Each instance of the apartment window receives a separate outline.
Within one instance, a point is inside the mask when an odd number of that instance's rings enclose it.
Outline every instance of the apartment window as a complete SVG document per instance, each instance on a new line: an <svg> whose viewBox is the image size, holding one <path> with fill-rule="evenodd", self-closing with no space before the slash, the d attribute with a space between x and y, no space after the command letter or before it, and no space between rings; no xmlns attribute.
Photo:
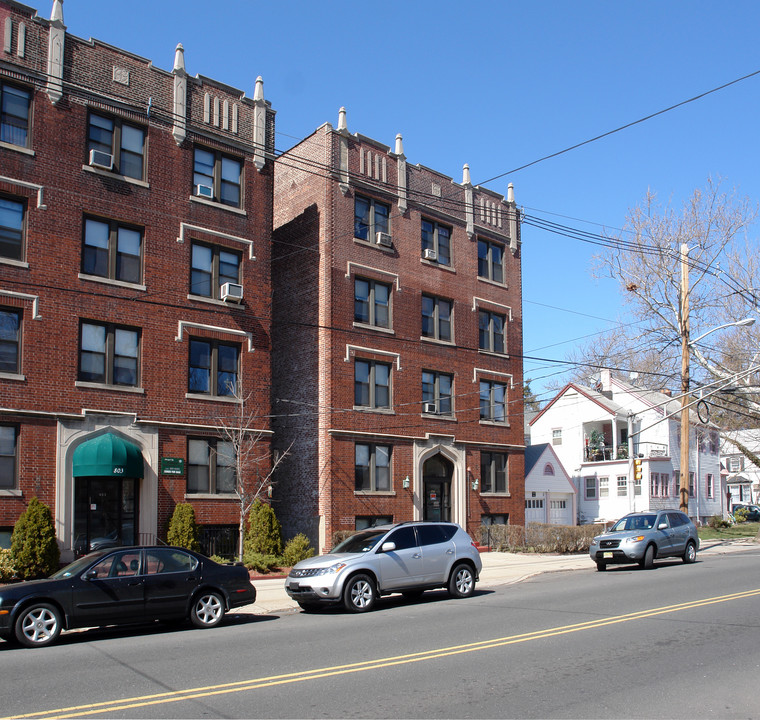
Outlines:
<svg viewBox="0 0 760 720"><path fill-rule="evenodd" d="M31 96L30 91L0 81L0 142L6 143L22 147L28 147L29 141Z"/></svg>
<svg viewBox="0 0 760 720"><path fill-rule="evenodd" d="M214 340L190 340L188 388L189 392L222 397L234 397L237 393L239 365L239 345L221 343Z"/></svg>
<svg viewBox="0 0 760 720"><path fill-rule="evenodd" d="M122 225L113 221L103 221L86 217L84 225L84 243L82 263L82 273L110 279L137 284L141 281L142 231L136 228Z"/></svg>
<svg viewBox="0 0 760 720"><path fill-rule="evenodd" d="M714 499L714 474L707 474L706 479L706 494L708 499Z"/></svg>
<svg viewBox="0 0 760 720"><path fill-rule="evenodd" d="M562 428L558 429L552 429L552 445L562 445Z"/></svg>
<svg viewBox="0 0 760 720"><path fill-rule="evenodd" d="M355 406L377 409L385 409L390 408L390 382L391 368L390 364L364 360L355 360L355 395L354 402Z"/></svg>
<svg viewBox="0 0 760 720"><path fill-rule="evenodd" d="M503 245L478 239L478 276L500 284L504 284L504 249Z"/></svg>
<svg viewBox="0 0 760 720"><path fill-rule="evenodd" d="M23 260L24 220L26 203L8 198L0 197L0 257L18 260Z"/></svg>
<svg viewBox="0 0 760 720"><path fill-rule="evenodd" d="M593 477L586 477L584 480L584 495L585 499L589 500L597 498L597 494L596 479Z"/></svg>
<svg viewBox="0 0 760 720"><path fill-rule="evenodd" d="M729 458L728 463L728 467L730 472L734 473L739 472L743 469L743 456L734 456Z"/></svg>
<svg viewBox="0 0 760 720"><path fill-rule="evenodd" d="M503 453L481 452L481 492L486 493L493 493L506 494L508 491L508 472L507 454Z"/></svg>
<svg viewBox="0 0 760 720"><path fill-rule="evenodd" d="M661 473L660 478L661 489L662 497L670 497L670 477L668 473Z"/></svg>
<svg viewBox="0 0 760 720"><path fill-rule="evenodd" d="M144 178L145 138L145 129L121 121L121 119L90 113L88 132L88 160L91 165L112 166L109 168L122 175L139 180Z"/></svg>
<svg viewBox="0 0 760 720"><path fill-rule="evenodd" d="M627 476L617 476L617 497L623 497L628 495L628 481Z"/></svg>
<svg viewBox="0 0 760 720"><path fill-rule="evenodd" d="M423 412L446 415L451 415L453 410L452 405L452 393L453 375L431 371L422 371L422 390Z"/></svg>
<svg viewBox="0 0 760 720"><path fill-rule="evenodd" d="M390 491L390 471L391 447L387 445L356 443L355 448L355 491L360 492L385 492Z"/></svg>
<svg viewBox="0 0 760 720"><path fill-rule="evenodd" d="M451 252L450 243L451 229L436 222L425 220L423 218L421 226L422 257L447 266L451 264Z"/></svg>
<svg viewBox="0 0 760 720"><path fill-rule="evenodd" d="M212 151L196 147L194 151L194 173L193 177L194 195L202 197L233 207L241 207L242 161L225 155L216 151Z"/></svg>
<svg viewBox="0 0 760 720"><path fill-rule="evenodd" d="M110 385L138 386L138 379L140 334L138 330L114 325L82 322L80 332L79 380Z"/></svg>
<svg viewBox="0 0 760 720"><path fill-rule="evenodd" d="M599 493L599 498L608 497L609 495L609 477L600 477L598 481Z"/></svg>
<svg viewBox="0 0 760 720"><path fill-rule="evenodd" d="M445 342L451 342L452 338L452 305L451 301L427 295L422 295L422 336L433 339Z"/></svg>
<svg viewBox="0 0 760 720"><path fill-rule="evenodd" d="M7 490L17 488L17 445L18 427L10 425L0 425L0 489Z"/></svg>
<svg viewBox="0 0 760 720"><path fill-rule="evenodd" d="M506 316L487 311L479 310L479 348L489 352L504 354L505 350L504 333L505 321Z"/></svg>
<svg viewBox="0 0 760 720"><path fill-rule="evenodd" d="M374 242L377 232L390 233L389 224L390 206L370 198L355 196L354 238Z"/></svg>
<svg viewBox="0 0 760 720"><path fill-rule="evenodd" d="M504 383L480 380L480 419L493 422L504 423L507 421L507 387Z"/></svg>
<svg viewBox="0 0 760 720"><path fill-rule="evenodd" d="M555 471L554 466L550 463L546 463L544 467L543 474L544 476L548 476L552 477L555 476Z"/></svg>
<svg viewBox="0 0 760 720"><path fill-rule="evenodd" d="M495 525L507 525L509 521L509 514L481 514L481 524L486 526Z"/></svg>
<svg viewBox="0 0 760 720"><path fill-rule="evenodd" d="M355 530L359 531L378 526L387 525L392 524L393 520L392 516L386 516L375 515L371 516L355 516Z"/></svg>
<svg viewBox="0 0 760 720"><path fill-rule="evenodd" d="M355 322L382 328L390 328L390 308L391 286L387 284L371 280L356 278L355 285L354 318Z"/></svg>
<svg viewBox="0 0 760 720"><path fill-rule="evenodd" d="M21 331L21 312L17 310L0 309L0 372L14 374L19 373L20 363Z"/></svg>
<svg viewBox="0 0 760 720"><path fill-rule="evenodd" d="M235 492L236 486L236 463L234 445L230 442L213 439L192 439L188 440L187 493L229 494Z"/></svg>
<svg viewBox="0 0 760 720"><path fill-rule="evenodd" d="M190 294L217 299L221 298L220 290L223 284L228 283L240 284L240 276L241 254L225 248L210 246L198 243L193 243L191 253L191 263Z"/></svg>
<svg viewBox="0 0 760 720"><path fill-rule="evenodd" d="M659 473L654 473L650 473L650 497L660 497L660 482Z"/></svg>

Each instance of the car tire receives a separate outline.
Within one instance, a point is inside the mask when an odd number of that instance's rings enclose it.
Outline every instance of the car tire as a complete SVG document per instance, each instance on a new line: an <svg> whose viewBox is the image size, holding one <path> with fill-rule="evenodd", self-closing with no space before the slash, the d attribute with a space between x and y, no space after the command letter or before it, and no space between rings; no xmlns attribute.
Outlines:
<svg viewBox="0 0 760 720"><path fill-rule="evenodd" d="M689 541L686 546L682 559L684 563L689 564L696 562L696 555L697 553L695 543L691 541Z"/></svg>
<svg viewBox="0 0 760 720"><path fill-rule="evenodd" d="M204 591L194 598L190 614L190 618L193 625L198 628L211 628L217 626L223 619L225 612L225 602L223 597L218 591Z"/></svg>
<svg viewBox="0 0 760 720"><path fill-rule="evenodd" d="M654 563L654 559L655 549L654 545L649 545L646 549L644 556L640 563L641 568L647 570L652 568Z"/></svg>
<svg viewBox="0 0 760 720"><path fill-rule="evenodd" d="M25 646L30 648L47 646L52 643L59 637L62 627L61 612L54 606L47 603L35 603L25 608L16 619L14 626L16 640Z"/></svg>
<svg viewBox="0 0 760 720"><path fill-rule="evenodd" d="M343 594L343 604L346 609L351 612L366 612L370 610L374 607L377 597L377 592L373 578L367 574L359 573L349 578L344 587Z"/></svg>
<svg viewBox="0 0 760 720"><path fill-rule="evenodd" d="M600 561L596 563L597 567L597 571L598 571L602 572L607 570L607 564L603 562Z"/></svg>
<svg viewBox="0 0 760 720"><path fill-rule="evenodd" d="M474 594L475 586L475 577L472 569L467 563L460 563L455 566L451 573L448 584L448 592L452 597L461 598L469 597Z"/></svg>

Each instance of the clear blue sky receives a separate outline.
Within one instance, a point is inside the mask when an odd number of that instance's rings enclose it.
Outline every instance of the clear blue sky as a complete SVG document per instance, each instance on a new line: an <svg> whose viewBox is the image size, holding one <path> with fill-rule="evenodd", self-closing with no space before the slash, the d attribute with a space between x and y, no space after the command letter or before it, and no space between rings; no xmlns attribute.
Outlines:
<svg viewBox="0 0 760 720"><path fill-rule="evenodd" d="M616 134L518 172L512 170L759 70L760 3L755 0L725 2L644 0L549 2L390 0L347 3L235 0L64 0L64 18L69 32L84 38L93 37L152 60L158 67L171 70L176 43L184 43L187 72L207 76L252 93L256 76L263 76L265 95L277 112L276 147L283 151L326 121L336 124L340 106L347 107L349 129L393 146L396 133L402 133L407 161L426 165L461 181L463 163L469 163L474 184L508 173L486 185L503 195L512 181L517 202L530 214L592 232L621 227L628 208L640 202L648 188L678 205L712 175L756 200L760 197L757 148L760 111L760 75ZM591 279L592 245L525 226L523 230L524 355L561 360L581 340L626 320L616 285ZM526 359L525 374L539 391L562 368ZM49 18L52 0L30 3Z"/></svg>

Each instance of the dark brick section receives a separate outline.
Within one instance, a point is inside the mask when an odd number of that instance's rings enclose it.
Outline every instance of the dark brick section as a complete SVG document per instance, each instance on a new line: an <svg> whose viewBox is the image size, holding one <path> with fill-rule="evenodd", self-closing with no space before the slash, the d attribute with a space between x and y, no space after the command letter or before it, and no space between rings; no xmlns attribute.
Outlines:
<svg viewBox="0 0 760 720"><path fill-rule="evenodd" d="M66 517L56 516L62 548L72 547L71 499L61 497L62 488L71 493L70 465L58 456L75 441L77 423L94 434L113 426L128 436L137 431L154 436L156 448L142 444L147 467L143 484L154 481L157 509L141 513L146 518L156 513L152 526L141 519L140 532L162 534L175 503L185 500L186 476L160 475L159 457L187 458L187 436L218 436L217 424L235 422L235 403L188 397L189 338L198 336L239 344L242 391L251 395L248 406L258 417L257 428L269 432L271 283L270 267L274 166L270 159L260 171L253 165L253 101L236 89L205 78L187 78L187 136L179 147L173 136L173 74L155 67L150 61L110 46L66 34L62 99L54 106L45 91L49 21L31 16L21 4L0 0L0 29L10 16L13 28L11 52L0 52L0 80L33 91L28 152L0 143L0 182L0 197L26 201L24 263L0 262L0 306L22 308L21 357L17 377L0 376L0 423L18 426L18 485L16 491L0 492L0 529L11 527L31 496L36 495ZM133 327L141 332L138 390L77 383L81 320ZM135 226L143 230L142 278L139 284L109 282L82 274L84 215ZM92 109L146 130L145 181L132 183L115 174L87 167L88 112ZM189 298L192 240L239 252L244 299L241 304ZM193 198L193 150L196 144L243 160L241 213ZM236 524L238 509L234 498L191 499L201 523ZM266 107L267 152L273 152L274 112ZM17 55L19 24L27 27L24 57ZM227 112L227 128L214 118L214 102ZM175 48L167 48L165 61L171 66ZM40 318L34 318L33 297L37 298ZM128 84L113 80L117 68ZM206 101L212 109L209 120L203 115ZM45 208L38 208L38 185Z"/></svg>
<svg viewBox="0 0 760 720"><path fill-rule="evenodd" d="M328 548L336 531L354 529L358 517L391 517L397 521L425 517L426 482L437 457L447 460L452 519L461 522L475 538L484 515L522 525L524 518L524 446L523 442L521 265L519 238L510 236L510 221L517 209L498 194L476 187L469 202L466 187L420 165L410 166L380 143L324 125L276 161L273 260L273 368L274 428L281 444L293 443L288 475L276 486L275 497L283 507L281 519L290 533L301 530ZM357 358L391 363L391 411L382 412L354 409L354 363ZM355 443L381 443L392 447L390 493L360 493L354 488ZM354 281L358 277L391 285L391 332L354 323ZM354 238L354 211L356 195L389 205L392 248ZM421 338L421 305L423 293L453 302L453 343L440 343ZM431 416L422 412L422 370L453 374L454 416ZM421 258L421 220L437 222L451 230L451 263L449 268ZM480 420L479 391L481 377L508 385L508 423L489 423ZM479 308L506 316L505 354L479 351ZM508 492L484 494L480 469L482 451L508 454ZM478 277L478 238L494 242L504 249L504 281L498 284ZM407 208L400 207L399 173L406 173ZM512 235L519 234L519 223L513 222Z"/></svg>

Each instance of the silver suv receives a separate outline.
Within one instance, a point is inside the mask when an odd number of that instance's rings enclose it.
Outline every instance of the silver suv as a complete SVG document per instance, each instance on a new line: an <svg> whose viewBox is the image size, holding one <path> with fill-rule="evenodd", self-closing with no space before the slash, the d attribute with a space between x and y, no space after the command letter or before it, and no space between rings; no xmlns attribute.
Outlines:
<svg viewBox="0 0 760 720"><path fill-rule="evenodd" d="M313 610L326 603L342 603L347 610L362 613L371 609L379 596L399 592L408 597L419 597L425 590L445 587L452 596L460 598L472 596L482 565L478 550L469 535L457 524L439 522L407 522L365 529L346 539L328 554L303 560L294 566L285 582L286 593L305 610Z"/></svg>
<svg viewBox="0 0 760 720"><path fill-rule="evenodd" d="M681 557L685 563L695 563L699 540L695 525L682 511L662 510L631 513L618 520L609 530L593 539L589 550L591 559L596 561L598 571L605 571L608 564L637 563L643 568L648 569L652 567L655 558L672 557Z"/></svg>

